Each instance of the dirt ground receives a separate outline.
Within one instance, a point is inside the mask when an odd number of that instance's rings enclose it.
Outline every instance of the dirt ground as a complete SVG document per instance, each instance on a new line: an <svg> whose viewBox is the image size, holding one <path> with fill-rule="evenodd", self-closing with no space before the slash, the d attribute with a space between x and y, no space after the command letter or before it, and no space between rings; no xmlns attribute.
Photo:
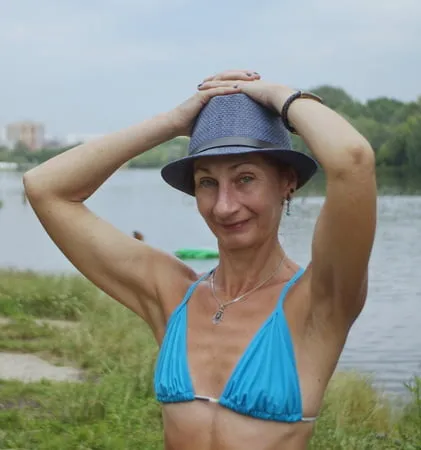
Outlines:
<svg viewBox="0 0 421 450"><path fill-rule="evenodd" d="M18 380L24 382L35 382L44 379L55 381L71 381L76 382L81 381L83 372L77 369L70 367L56 366L32 354L5 352L0 352L0 379L7 380ZM38 324L47 323L53 326L64 328L77 326L74 323L54 320L37 320ZM5 318L0 318L0 326L9 323L9 320Z"/></svg>
<svg viewBox="0 0 421 450"><path fill-rule="evenodd" d="M0 379L7 380L17 380L25 382L35 382L44 379L55 381L80 381L82 377L82 372L77 369L70 367L61 367L53 365L32 354L20 354L16 353L0 352Z"/></svg>

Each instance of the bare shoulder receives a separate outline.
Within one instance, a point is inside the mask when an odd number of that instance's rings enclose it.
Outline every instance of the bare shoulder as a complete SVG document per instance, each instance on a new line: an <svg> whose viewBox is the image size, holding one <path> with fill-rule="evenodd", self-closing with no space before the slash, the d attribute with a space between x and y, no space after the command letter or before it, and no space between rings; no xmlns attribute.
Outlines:
<svg viewBox="0 0 421 450"><path fill-rule="evenodd" d="M192 284L199 280L201 276L190 267L174 256L155 248L151 248L156 262L154 271L156 279L155 284L157 287L157 296L160 300L160 304L164 315L165 321L167 321L172 312L183 299L188 290Z"/></svg>

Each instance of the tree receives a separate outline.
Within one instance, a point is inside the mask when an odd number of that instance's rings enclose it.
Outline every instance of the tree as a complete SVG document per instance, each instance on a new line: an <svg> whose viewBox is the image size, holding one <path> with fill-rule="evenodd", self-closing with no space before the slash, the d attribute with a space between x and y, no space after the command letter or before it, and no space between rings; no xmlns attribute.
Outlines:
<svg viewBox="0 0 421 450"><path fill-rule="evenodd" d="M382 145L379 151L377 160L379 164L390 166L405 167L412 171L421 171L421 113L410 117L403 123L395 127L393 133L388 141Z"/></svg>
<svg viewBox="0 0 421 450"><path fill-rule="evenodd" d="M28 146L22 141L17 141L14 146L13 149L14 153L17 155L26 155L30 150Z"/></svg>
<svg viewBox="0 0 421 450"><path fill-rule="evenodd" d="M405 105L403 102L385 97L375 99L367 101L365 115L371 118L380 123L387 124L393 123L394 118L399 110L401 110Z"/></svg>
<svg viewBox="0 0 421 450"><path fill-rule="evenodd" d="M377 152L377 165L394 166L407 166L408 162L406 147L407 143L407 137L409 132L408 125L406 123L396 126L393 133L389 140L384 143Z"/></svg>
<svg viewBox="0 0 421 450"><path fill-rule="evenodd" d="M179 137L167 142L166 142L149 151L142 154L132 159L129 163L129 167L160 167L171 161L187 155L187 151L189 140L188 138Z"/></svg>
<svg viewBox="0 0 421 450"><path fill-rule="evenodd" d="M376 153L376 161L378 165L404 169L421 170L421 96L415 101L406 103L392 98L384 97L371 99L364 103L355 100L342 88L326 85L321 85L311 90L323 98L326 105L336 111L355 126L358 131L367 138ZM124 167L160 167L173 160L187 155L189 138L178 137L132 159ZM39 164L64 151L69 148L51 149L43 149L31 152L23 142L17 142L13 151L0 147L0 161L35 164ZM308 154L309 150L301 137L292 135L293 148Z"/></svg>
<svg viewBox="0 0 421 450"><path fill-rule="evenodd" d="M390 137L391 133L391 128L373 119L368 117L361 116L355 119L350 119L351 122L358 131L369 141L375 152L377 152L380 148Z"/></svg>
<svg viewBox="0 0 421 450"><path fill-rule="evenodd" d="M405 104L394 112L391 119L393 124L397 124L405 122L409 117L417 114L421 114L421 98L419 98L417 102L412 102Z"/></svg>
<svg viewBox="0 0 421 450"><path fill-rule="evenodd" d="M408 131L406 139L406 150L409 166L412 170L421 171L421 113L410 117L407 119Z"/></svg>
<svg viewBox="0 0 421 450"><path fill-rule="evenodd" d="M354 102L351 96L345 92L342 88L324 85L311 89L311 93L312 92L319 96L323 98L325 104L329 107L336 110L342 106Z"/></svg>

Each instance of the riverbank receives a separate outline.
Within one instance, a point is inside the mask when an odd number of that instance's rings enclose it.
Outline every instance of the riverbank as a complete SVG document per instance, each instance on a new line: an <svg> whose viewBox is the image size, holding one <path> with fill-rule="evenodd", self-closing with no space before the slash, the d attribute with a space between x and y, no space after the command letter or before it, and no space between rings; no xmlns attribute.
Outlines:
<svg viewBox="0 0 421 450"><path fill-rule="evenodd" d="M3 318L0 328L0 353L36 356L46 362L63 367L71 367L81 372L80 378L68 382L46 381L33 382L0 380L0 449L14 448L60 450L83 448L109 450L146 449L162 449L162 426L159 405L155 402L152 386L153 367L157 349L152 336L147 328L135 315L108 298L80 276L48 276L25 272L0 271L0 314ZM419 449L421 445L421 379L413 379L407 387L410 394L410 401L397 409L387 398L372 387L370 381L359 374L336 374L329 388L310 449L314 450L345 449ZM48 322L41 319L59 320L63 322Z"/></svg>

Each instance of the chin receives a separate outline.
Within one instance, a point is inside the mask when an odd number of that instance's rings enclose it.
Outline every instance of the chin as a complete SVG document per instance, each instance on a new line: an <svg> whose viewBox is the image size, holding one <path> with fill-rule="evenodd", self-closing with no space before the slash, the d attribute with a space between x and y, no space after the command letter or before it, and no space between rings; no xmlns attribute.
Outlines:
<svg viewBox="0 0 421 450"><path fill-rule="evenodd" d="M225 250L229 250L231 251L244 249L254 247L258 242L257 236L253 233L247 232L249 233L224 234L217 236L218 243L219 247Z"/></svg>

